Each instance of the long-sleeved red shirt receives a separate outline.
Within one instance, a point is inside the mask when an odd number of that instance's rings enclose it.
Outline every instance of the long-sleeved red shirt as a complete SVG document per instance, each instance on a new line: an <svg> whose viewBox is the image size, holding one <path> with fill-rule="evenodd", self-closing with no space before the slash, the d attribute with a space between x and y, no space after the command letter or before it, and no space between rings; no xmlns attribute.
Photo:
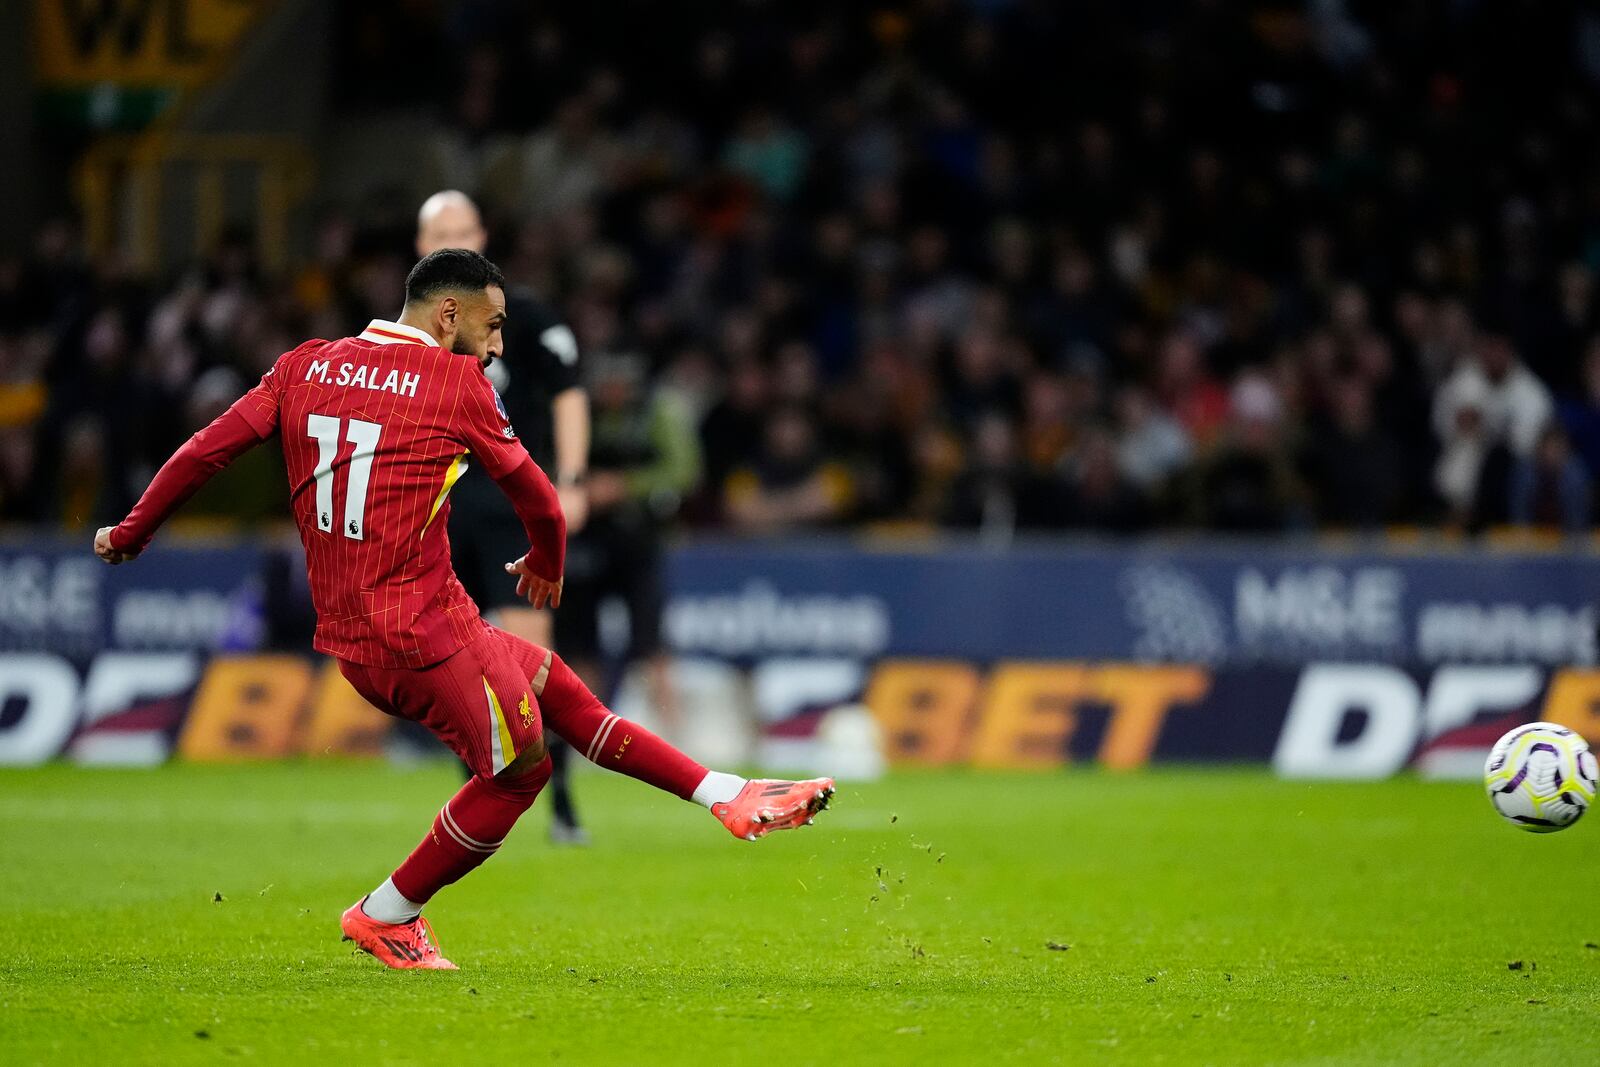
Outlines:
<svg viewBox="0 0 1600 1067"><path fill-rule="evenodd" d="M484 623L452 571L446 532L450 492L471 454L511 498L530 540L527 564L536 575L556 582L564 568L565 522L555 490L516 438L497 396L474 359L441 349L422 331L378 320L357 338L309 342L281 357L260 383L168 459L129 516L110 535L119 550L143 550L159 526L215 473L274 432L279 433L288 469L292 508L305 548L310 588L318 616L316 648L363 665L416 668L440 661L476 637Z"/></svg>

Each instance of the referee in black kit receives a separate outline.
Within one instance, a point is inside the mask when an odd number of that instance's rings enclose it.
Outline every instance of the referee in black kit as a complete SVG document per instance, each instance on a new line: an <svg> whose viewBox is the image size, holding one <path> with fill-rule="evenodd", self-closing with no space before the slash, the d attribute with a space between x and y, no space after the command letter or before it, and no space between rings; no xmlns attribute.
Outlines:
<svg viewBox="0 0 1600 1067"><path fill-rule="evenodd" d="M494 361L487 371L524 446L557 486L570 535L580 531L587 518L586 476L590 438L589 402L580 380L576 339L554 310L515 285L506 291L508 313L504 331L504 358ZM515 595L514 583L508 581L502 565L526 552L524 529L505 497L485 474L471 467L452 491L449 533L455 570L469 595L496 626L542 647L553 647L553 627L549 612L533 610ZM452 189L429 196L419 211L416 250L420 258L442 248L462 248L483 253L488 239L477 207L468 196ZM588 836L578 823L568 783L568 745L552 735L548 737L554 768L547 790L552 802L551 840L560 844L585 844Z"/></svg>

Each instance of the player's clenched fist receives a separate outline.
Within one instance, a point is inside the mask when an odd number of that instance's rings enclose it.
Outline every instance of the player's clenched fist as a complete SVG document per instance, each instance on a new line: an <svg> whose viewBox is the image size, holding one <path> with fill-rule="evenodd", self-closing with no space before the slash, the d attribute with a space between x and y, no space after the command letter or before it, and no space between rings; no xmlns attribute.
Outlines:
<svg viewBox="0 0 1600 1067"><path fill-rule="evenodd" d="M564 583L564 577L552 582L535 574L529 569L526 559L504 564L507 573L518 577L516 592L519 598L525 598L532 607L536 609L559 607Z"/></svg>
<svg viewBox="0 0 1600 1067"><path fill-rule="evenodd" d="M136 551L118 551L112 545L110 534L114 528L109 526L98 529L94 543L94 550L97 556L106 563L114 565L134 559L140 554Z"/></svg>

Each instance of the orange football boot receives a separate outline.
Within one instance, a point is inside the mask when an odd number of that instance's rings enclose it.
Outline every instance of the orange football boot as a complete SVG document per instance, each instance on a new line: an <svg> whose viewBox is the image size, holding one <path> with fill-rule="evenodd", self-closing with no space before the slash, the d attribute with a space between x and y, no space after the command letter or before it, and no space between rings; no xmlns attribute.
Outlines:
<svg viewBox="0 0 1600 1067"><path fill-rule="evenodd" d="M421 915L407 924L389 924L373 919L362 911L363 899L350 907L341 918L342 940L351 941L389 967L400 969L431 969L454 970L458 967L443 957L435 945L430 924Z"/></svg>
<svg viewBox="0 0 1600 1067"><path fill-rule="evenodd" d="M833 778L817 778L800 781L751 779L732 801L712 805L711 811L735 837L753 841L775 830L790 829L810 824L815 814L827 807L829 799L836 791Z"/></svg>

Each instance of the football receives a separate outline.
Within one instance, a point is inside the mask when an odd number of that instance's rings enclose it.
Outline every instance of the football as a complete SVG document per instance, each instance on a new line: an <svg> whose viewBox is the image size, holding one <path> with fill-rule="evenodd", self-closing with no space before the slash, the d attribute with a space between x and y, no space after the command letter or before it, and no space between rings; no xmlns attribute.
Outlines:
<svg viewBox="0 0 1600 1067"><path fill-rule="evenodd" d="M1485 785L1490 801L1501 816L1525 830L1542 833L1558 831L1575 823L1593 802L1600 779L1596 759L1583 737L1566 727L1546 722L1534 722L1515 728L1500 738L1491 751L1485 766Z"/></svg>

